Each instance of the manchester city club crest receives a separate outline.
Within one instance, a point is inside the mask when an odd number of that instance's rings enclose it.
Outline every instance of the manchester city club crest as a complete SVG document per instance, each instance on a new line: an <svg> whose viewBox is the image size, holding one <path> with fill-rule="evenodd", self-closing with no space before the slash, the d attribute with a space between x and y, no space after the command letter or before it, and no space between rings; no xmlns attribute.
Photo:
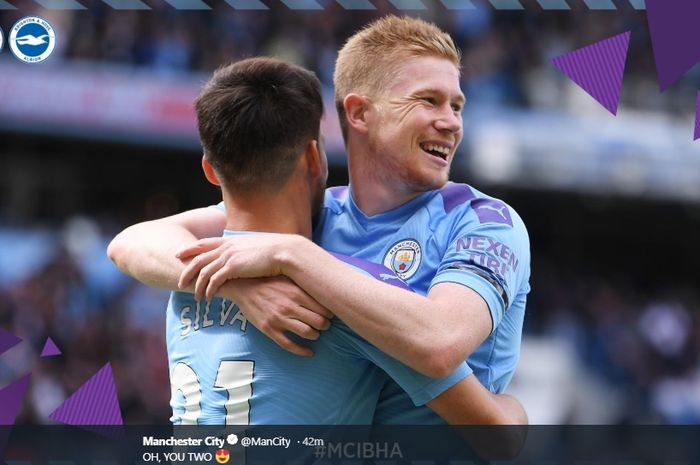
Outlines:
<svg viewBox="0 0 700 465"><path fill-rule="evenodd" d="M17 58L26 63L37 63L43 61L50 56L54 49L56 44L56 39L54 31L51 25L43 19L35 16L23 18L16 22L10 31L8 39L10 49Z"/></svg>
<svg viewBox="0 0 700 465"><path fill-rule="evenodd" d="M413 276L419 268L422 256L420 244L416 241L411 239L407 239L398 242L391 247L385 256L383 265L395 272L399 277L405 280Z"/></svg>

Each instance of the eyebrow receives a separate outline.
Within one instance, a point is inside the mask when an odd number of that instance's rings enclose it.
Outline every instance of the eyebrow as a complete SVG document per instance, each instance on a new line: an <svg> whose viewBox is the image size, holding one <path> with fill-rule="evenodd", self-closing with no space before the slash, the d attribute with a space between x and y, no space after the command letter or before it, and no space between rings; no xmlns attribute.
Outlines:
<svg viewBox="0 0 700 465"><path fill-rule="evenodd" d="M416 94L443 94L444 92L438 89L434 88L425 88L423 89L419 89L419 90L414 93ZM456 100L461 104L465 104L466 102L466 98L464 94L460 92L461 93L457 95Z"/></svg>

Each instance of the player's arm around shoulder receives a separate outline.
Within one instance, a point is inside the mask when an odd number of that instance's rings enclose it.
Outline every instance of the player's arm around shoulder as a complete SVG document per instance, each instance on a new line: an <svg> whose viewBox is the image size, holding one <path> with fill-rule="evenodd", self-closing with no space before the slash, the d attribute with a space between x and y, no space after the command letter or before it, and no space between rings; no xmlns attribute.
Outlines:
<svg viewBox="0 0 700 465"><path fill-rule="evenodd" d="M177 285L179 277L185 265L175 255L178 250L200 238L206 237L221 236L226 222L225 214L219 209L210 207L192 210L160 219L134 224L121 232L108 244L107 255L122 272L150 286L179 291Z"/></svg>
<svg viewBox="0 0 700 465"><path fill-rule="evenodd" d="M177 257L179 251L192 245L197 239L215 237L219 239L216 243L224 243L221 237L226 221L225 213L217 208L201 208L157 220L140 223L127 228L115 237L108 247L108 255L123 272L145 284L177 291L194 291L194 283L179 289L178 281L191 257L181 259ZM285 333L290 332L309 340L317 340L320 331L328 329L332 315L285 277L273 277L268 279L236 280L223 283L217 295L235 301L240 308L244 310L248 320L261 331L286 350L301 356L309 356L313 354L312 350L293 341Z"/></svg>
<svg viewBox="0 0 700 465"><path fill-rule="evenodd" d="M467 288L447 283L439 286L432 299L389 284L357 272L305 237L281 234L261 237L237 237L216 244L211 248L208 240L199 241L181 252L180 256L196 256L185 269L180 281L181 286L191 285L195 278L195 295L210 298L217 293L220 286L232 279L275 275L279 273L288 277L321 305L340 317L349 327L380 349L419 372L431 377L447 377L466 357L466 353L458 352L459 361L446 365L440 362L453 359L444 357L445 352L454 353L453 339L463 343L465 339L456 337L454 320L464 323L464 316L456 313L466 296L473 293ZM489 318L484 318L480 324L473 320L472 325L485 328L480 333L489 334ZM489 313L476 310L475 315ZM453 287L453 293L442 292ZM458 318L450 318L455 313Z"/></svg>
<svg viewBox="0 0 700 465"><path fill-rule="evenodd" d="M287 248L279 257L283 273L288 276L320 303L340 317L348 326L377 347L424 375L437 378L447 377L489 333L491 324L486 305L472 289L453 283L444 283L434 287L428 297L399 288L350 270L346 265L309 241L299 239L294 247ZM461 328L468 325L473 331L466 338Z"/></svg>
<svg viewBox="0 0 700 465"><path fill-rule="evenodd" d="M529 288L529 241L524 224L515 211L502 202L491 198L455 209L446 225L439 265L427 296L409 292L358 274L349 273L344 265L309 241L301 241L279 255L283 272L368 341L419 372L432 377L441 378L449 375L493 332L513 303L523 301L515 298ZM478 206L485 211L476 211Z"/></svg>

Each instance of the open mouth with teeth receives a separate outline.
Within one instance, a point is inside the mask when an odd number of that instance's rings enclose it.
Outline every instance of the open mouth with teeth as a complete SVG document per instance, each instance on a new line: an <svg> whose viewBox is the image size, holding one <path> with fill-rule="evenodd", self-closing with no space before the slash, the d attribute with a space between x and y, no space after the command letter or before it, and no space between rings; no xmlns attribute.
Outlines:
<svg viewBox="0 0 700 465"><path fill-rule="evenodd" d="M421 143L420 146L423 151L433 156L446 160L450 152L450 149L444 146L435 144L427 143Z"/></svg>

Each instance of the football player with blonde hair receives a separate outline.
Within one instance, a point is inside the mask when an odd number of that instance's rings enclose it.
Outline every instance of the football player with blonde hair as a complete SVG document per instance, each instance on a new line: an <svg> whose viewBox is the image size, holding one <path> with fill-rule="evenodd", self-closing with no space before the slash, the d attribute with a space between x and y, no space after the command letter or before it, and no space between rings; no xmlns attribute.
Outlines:
<svg viewBox="0 0 700 465"><path fill-rule="evenodd" d="M373 421L380 423L422 424L443 422L428 406L450 423L524 423L528 420L522 407L511 397L490 395L505 391L517 364L530 272L529 240L524 224L512 207L465 184L449 183L449 172L463 134L461 113L466 100L460 88L459 54L450 37L434 25L418 19L392 16L377 20L350 38L339 54L335 72L336 100L348 154L349 186L328 188L312 240L296 235L238 236L227 240L220 237L225 215L215 209L200 209L130 229L114 240L122 252L113 258L140 280L159 282L172 287L178 273L180 287L192 286L196 295L212 298L222 286L243 278L285 276L370 343L419 372L434 378L451 377L456 369L467 376L432 400L407 395L393 380L384 385ZM236 298L249 303L243 309L271 339L290 350L303 353L304 348L286 337L287 329L298 333L299 321L318 331L319 322L307 322L308 310L297 298L298 288L276 289L273 293L249 287ZM379 280L355 273L326 251L347 255L378 264ZM416 292L411 292L381 281L401 279ZM142 254L157 258L142 266L137 263ZM213 236L185 246L186 238ZM177 259L192 259L185 268ZM147 239L168 236L168 242Z"/></svg>

